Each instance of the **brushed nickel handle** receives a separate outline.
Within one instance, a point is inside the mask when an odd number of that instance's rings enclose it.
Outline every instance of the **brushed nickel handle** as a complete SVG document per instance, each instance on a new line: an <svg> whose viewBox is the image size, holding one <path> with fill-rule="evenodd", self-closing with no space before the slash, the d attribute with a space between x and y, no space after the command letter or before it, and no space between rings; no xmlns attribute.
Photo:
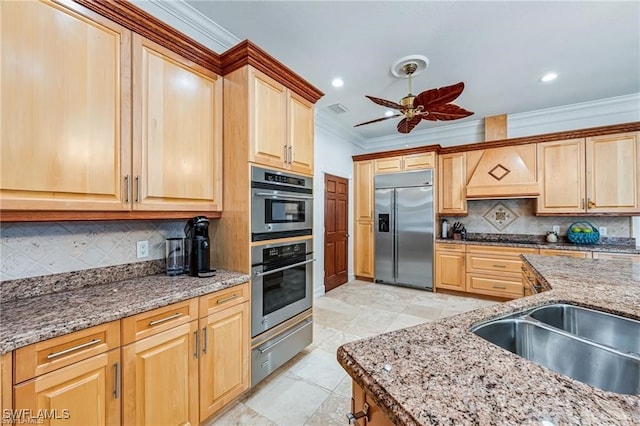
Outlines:
<svg viewBox="0 0 640 426"><path fill-rule="evenodd" d="M149 322L149 326L155 326L155 325L163 323L182 316L183 314L180 312L178 312L168 317L156 320L151 321Z"/></svg>
<svg viewBox="0 0 640 426"><path fill-rule="evenodd" d="M90 341L70 348L57 352L51 353L47 355L47 359L51 359L82 349L95 345L101 342L101 339L94 339Z"/></svg>
<svg viewBox="0 0 640 426"><path fill-rule="evenodd" d="M135 197L135 203L139 203L140 197L140 180L139 176L136 176L135 179L136 188Z"/></svg>
<svg viewBox="0 0 640 426"><path fill-rule="evenodd" d="M500 289L503 290L507 288L504 286L495 286L494 284L493 288L498 289Z"/></svg>
<svg viewBox="0 0 640 426"><path fill-rule="evenodd" d="M350 412L346 415L349 422L349 424L356 424L356 421L361 418L366 418L364 419L368 422L369 421L368 416L369 405L365 402L362 410L356 413L352 413Z"/></svg>
<svg viewBox="0 0 640 426"><path fill-rule="evenodd" d="M288 147L289 153L289 158L288 163L291 164L292 162L292 146L290 146Z"/></svg>
<svg viewBox="0 0 640 426"><path fill-rule="evenodd" d="M203 326L202 331L204 338L203 353L205 354L207 353L208 339L208 335L206 327L204 327Z"/></svg>
<svg viewBox="0 0 640 426"><path fill-rule="evenodd" d="M118 399L120 395L120 364L121 363L117 362L114 364L115 378L114 384L115 382L113 394L115 399Z"/></svg>
<svg viewBox="0 0 640 426"><path fill-rule="evenodd" d="M128 204L130 199L130 181L129 183L130 178L128 174L124 177L125 185L125 203Z"/></svg>
<svg viewBox="0 0 640 426"><path fill-rule="evenodd" d="M197 330L194 332L195 338L195 349L194 356L197 360L198 359L199 353L199 330Z"/></svg>
<svg viewBox="0 0 640 426"><path fill-rule="evenodd" d="M584 209L585 207L585 200L583 197L581 200L581 209Z"/></svg>
<svg viewBox="0 0 640 426"><path fill-rule="evenodd" d="M284 147L284 162L287 163L288 163L288 155L287 144L285 144Z"/></svg>
<svg viewBox="0 0 640 426"><path fill-rule="evenodd" d="M216 301L216 304L220 304L225 303L229 301L240 297L240 295L236 294L234 294L230 296Z"/></svg>
<svg viewBox="0 0 640 426"><path fill-rule="evenodd" d="M493 267L498 268L505 268L508 266L504 265L499 265L496 264L492 265Z"/></svg>

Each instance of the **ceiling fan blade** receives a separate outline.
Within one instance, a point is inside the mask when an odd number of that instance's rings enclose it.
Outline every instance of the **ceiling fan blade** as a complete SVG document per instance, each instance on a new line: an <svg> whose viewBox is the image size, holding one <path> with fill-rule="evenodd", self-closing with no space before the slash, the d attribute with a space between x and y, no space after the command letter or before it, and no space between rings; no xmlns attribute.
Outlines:
<svg viewBox="0 0 640 426"><path fill-rule="evenodd" d="M429 110L431 106L446 104L453 101L461 94L464 89L464 82L460 82L453 85L442 87L440 88L427 90L420 93L414 100L414 107L421 105L423 106L425 110Z"/></svg>
<svg viewBox="0 0 640 426"><path fill-rule="evenodd" d="M427 111L425 111L429 114L421 116L423 119L433 121L443 121L454 120L464 118L474 114L473 112L464 109L454 104L446 104L444 105L436 106L431 108Z"/></svg>
<svg viewBox="0 0 640 426"><path fill-rule="evenodd" d="M403 133L408 133L421 121L422 117L418 115L419 116L416 116L411 119L405 118L398 123L397 128L398 132Z"/></svg>
<svg viewBox="0 0 640 426"><path fill-rule="evenodd" d="M376 104L390 108L401 110L403 107L395 102L379 98L366 95L364 95Z"/></svg>
<svg viewBox="0 0 640 426"><path fill-rule="evenodd" d="M404 115L402 114L397 114L395 115L381 118L365 122L353 126L356 127L369 124L386 120Z"/></svg>

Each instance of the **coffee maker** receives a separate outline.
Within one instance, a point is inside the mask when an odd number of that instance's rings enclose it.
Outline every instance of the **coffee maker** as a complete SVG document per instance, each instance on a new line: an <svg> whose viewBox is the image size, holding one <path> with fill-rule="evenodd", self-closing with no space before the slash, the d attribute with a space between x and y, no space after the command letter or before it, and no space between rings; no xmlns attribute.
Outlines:
<svg viewBox="0 0 640 426"><path fill-rule="evenodd" d="M213 276L215 271L210 268L210 255L209 220L205 217L201 216L197 216L188 220L184 230L186 237L185 244L187 252L188 264L188 273L193 276L204 277L208 277Z"/></svg>

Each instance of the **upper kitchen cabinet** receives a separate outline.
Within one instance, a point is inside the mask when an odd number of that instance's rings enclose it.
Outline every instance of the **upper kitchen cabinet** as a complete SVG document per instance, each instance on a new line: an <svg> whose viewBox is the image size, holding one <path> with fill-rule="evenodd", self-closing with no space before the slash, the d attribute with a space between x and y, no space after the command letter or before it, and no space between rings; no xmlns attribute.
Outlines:
<svg viewBox="0 0 640 426"><path fill-rule="evenodd" d="M133 210L164 210L209 211L222 210L222 77L141 36L133 35Z"/></svg>
<svg viewBox="0 0 640 426"><path fill-rule="evenodd" d="M640 211L640 144L639 131L620 134L598 136L554 142L538 143L538 151L541 194L538 198L536 213L541 214L583 214L587 213L636 214Z"/></svg>
<svg viewBox="0 0 640 426"><path fill-rule="evenodd" d="M131 159L130 59L131 33L119 25L72 2L61 4L50 2L9 2L0 2L1 68L0 158L1 164L0 198L2 210L127 210L127 192L123 179L130 169Z"/></svg>
<svg viewBox="0 0 640 426"><path fill-rule="evenodd" d="M313 175L313 141L314 111L313 104L296 94L274 79L251 67L248 71L249 103L248 108L249 122L250 154L250 161L269 167L289 170L308 175Z"/></svg>
<svg viewBox="0 0 640 426"><path fill-rule="evenodd" d="M390 173L395 173L404 171L421 170L435 167L435 158L436 156L434 152L428 152L424 153L419 153L375 159L375 174Z"/></svg>
<svg viewBox="0 0 640 426"><path fill-rule="evenodd" d="M443 154L438 156L439 161L438 174L438 213L442 215L467 215L466 180L466 152L459 153Z"/></svg>
<svg viewBox="0 0 640 426"><path fill-rule="evenodd" d="M525 144L480 150L476 150L467 152L467 182L466 193L468 199L495 198L516 198L533 197L539 194L537 177L536 154L536 144Z"/></svg>

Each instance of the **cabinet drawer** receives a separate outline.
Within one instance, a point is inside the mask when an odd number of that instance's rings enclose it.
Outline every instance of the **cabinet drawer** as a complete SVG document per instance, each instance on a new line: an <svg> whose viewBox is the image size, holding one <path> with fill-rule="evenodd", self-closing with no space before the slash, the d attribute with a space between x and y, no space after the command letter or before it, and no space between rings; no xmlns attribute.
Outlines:
<svg viewBox="0 0 640 426"><path fill-rule="evenodd" d="M114 321L109 323L103 324L17 349L14 353L15 357L15 373L14 382L18 383L102 353L120 346L120 321Z"/></svg>
<svg viewBox="0 0 640 426"><path fill-rule="evenodd" d="M469 292L496 296L508 298L517 298L523 296L523 288L521 275L512 277L508 276L483 275L479 274L467 274L466 290Z"/></svg>
<svg viewBox="0 0 640 426"><path fill-rule="evenodd" d="M461 244L438 243L437 244L436 242L435 247L437 251L452 251L460 253L464 253L465 251L465 245Z"/></svg>
<svg viewBox="0 0 640 426"><path fill-rule="evenodd" d="M125 345L160 332L191 321L198 318L198 299L194 298L188 300L145 312L126 318L122 320L122 344Z"/></svg>
<svg viewBox="0 0 640 426"><path fill-rule="evenodd" d="M505 255L518 256L521 254L539 254L539 248L514 247L496 246L470 245L468 245L466 249L466 253L473 253L490 254Z"/></svg>
<svg viewBox="0 0 640 426"><path fill-rule="evenodd" d="M640 255L618 253L593 252L593 259L611 259L626 260L630 260L634 262L640 262Z"/></svg>
<svg viewBox="0 0 640 426"><path fill-rule="evenodd" d="M500 256L494 255L472 254L467 253L467 272L505 273L520 274L521 272L522 262L519 256Z"/></svg>
<svg viewBox="0 0 640 426"><path fill-rule="evenodd" d="M587 251L582 251L562 250L544 249L540 249L540 255L555 256L567 257L578 258L592 258L591 252Z"/></svg>
<svg viewBox="0 0 640 426"><path fill-rule="evenodd" d="M380 159L376 159L374 163L374 174L385 173L398 172L402 171L402 157L398 156L399 157L393 157Z"/></svg>
<svg viewBox="0 0 640 426"><path fill-rule="evenodd" d="M200 317L203 318L211 314L249 300L250 296L249 288L249 283L246 283L239 285L215 292L205 296L200 296Z"/></svg>

